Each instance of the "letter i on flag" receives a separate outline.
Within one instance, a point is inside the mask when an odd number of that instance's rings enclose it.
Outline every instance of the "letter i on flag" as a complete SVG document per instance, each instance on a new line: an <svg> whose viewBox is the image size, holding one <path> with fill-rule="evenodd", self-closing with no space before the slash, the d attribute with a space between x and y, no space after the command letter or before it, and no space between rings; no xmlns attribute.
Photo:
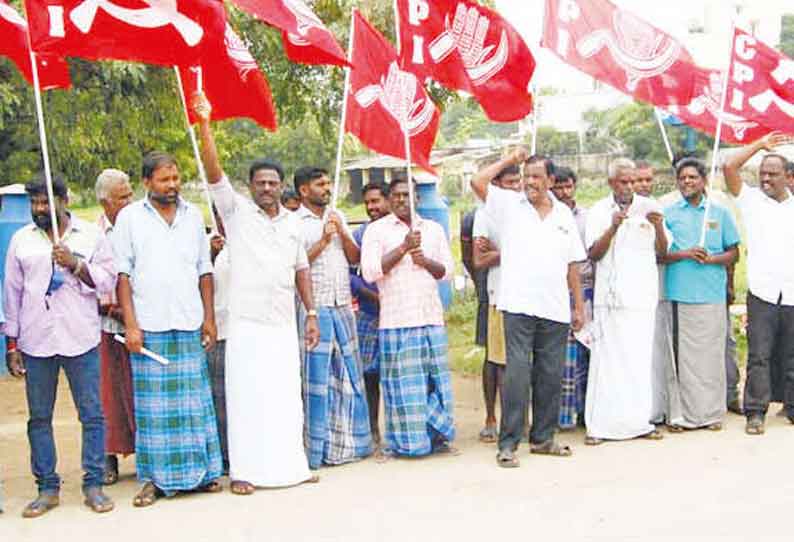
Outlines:
<svg viewBox="0 0 794 542"><path fill-rule="evenodd" d="M435 105L415 75L400 68L397 53L393 47L359 12L354 11L350 57L352 66L346 100L347 101L345 128L358 137L364 145L377 152L400 158L407 158L405 135L407 131L410 153L414 162L430 172L434 171L430 164L430 155L438 131L440 115Z"/></svg>
<svg viewBox="0 0 794 542"><path fill-rule="evenodd" d="M746 32L738 28L734 30L727 90L726 112L744 117L768 128L790 134L794 134L794 61Z"/></svg>
<svg viewBox="0 0 794 542"><path fill-rule="evenodd" d="M530 81L535 68L535 61L528 47L517 31L496 12L471 0L395 0L395 5L402 67L414 73L422 79L431 78L450 89L468 92L479 102L489 119L496 122L510 122L524 119L532 110L533 105L530 90Z"/></svg>
<svg viewBox="0 0 794 542"><path fill-rule="evenodd" d="M29 84L33 85L33 79L27 22L17 11L4 0L0 0L0 52L0 56L6 56L15 64ZM39 80L41 90L58 89L68 89L71 85L68 63L61 57L50 55L36 55Z"/></svg>

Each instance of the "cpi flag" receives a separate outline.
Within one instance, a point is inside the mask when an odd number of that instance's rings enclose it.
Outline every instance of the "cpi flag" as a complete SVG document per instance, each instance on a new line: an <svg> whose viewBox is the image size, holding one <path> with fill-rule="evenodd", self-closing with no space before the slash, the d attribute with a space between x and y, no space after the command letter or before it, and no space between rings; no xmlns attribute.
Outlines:
<svg viewBox="0 0 794 542"><path fill-rule="evenodd" d="M731 114L741 115L771 129L794 134L794 61L740 29L736 29L734 33L731 62L727 87L728 91L726 106L726 111Z"/></svg>
<svg viewBox="0 0 794 542"><path fill-rule="evenodd" d="M546 14L542 44L570 65L596 78L637 99L662 107L672 104L687 104L691 101L694 84L694 62L684 47L672 37L629 12L616 6L607 0L546 0Z"/></svg>
<svg viewBox="0 0 794 542"><path fill-rule="evenodd" d="M756 122L737 114L726 111L720 112L723 84L722 72L715 70L698 69L695 78L695 88L694 97L688 106L673 106L666 109L688 125L714 136L716 132L717 123L720 118L723 126L721 133L721 140L732 144L745 144L756 140L772 131L768 128Z"/></svg>
<svg viewBox="0 0 794 542"><path fill-rule="evenodd" d="M277 127L276 113L269 85L264 75L246 46L227 22L224 40L214 40L206 45L202 54L202 61L200 65L180 68L180 72L186 103L191 103L191 96L201 87L212 106L212 120L221 120L240 117L250 118L266 129L275 131ZM191 124L197 121L190 107L189 114Z"/></svg>
<svg viewBox="0 0 794 542"><path fill-rule="evenodd" d="M5 56L12 60L28 82L33 85L33 78L28 37L28 25L24 18L4 0L0 0L0 33L3 37L0 41L0 56ZM68 89L71 85L68 65L63 58L51 55L37 55L36 57L40 88L44 90L57 88Z"/></svg>
<svg viewBox="0 0 794 542"><path fill-rule="evenodd" d="M283 44L288 58L294 62L306 64L319 65L329 64L343 66L347 65L345 54L333 35L319 18L303 0L231 0L236 6L258 19L282 31Z"/></svg>
<svg viewBox="0 0 794 542"><path fill-rule="evenodd" d="M352 27L353 37L351 55L353 68L350 74L347 103L346 129L355 135L368 147L377 152L401 158L406 158L405 131L409 136L412 161L431 172L430 155L438 130L440 113L415 75L400 68L397 53L389 42L356 10L354 14Z"/></svg>
<svg viewBox="0 0 794 542"><path fill-rule="evenodd" d="M510 122L525 118L533 110L529 85L535 66L535 60L525 42L514 28L496 12L471 0L396 0L401 61L402 67L423 78L429 77L452 89L465 91L473 95L481 105L489 119L498 122Z"/></svg>
<svg viewBox="0 0 794 542"><path fill-rule="evenodd" d="M31 29L33 51L99 60L103 59L134 61L164 65L187 65L194 64L205 41L223 36L225 25L225 10L221 0L25 0Z"/></svg>

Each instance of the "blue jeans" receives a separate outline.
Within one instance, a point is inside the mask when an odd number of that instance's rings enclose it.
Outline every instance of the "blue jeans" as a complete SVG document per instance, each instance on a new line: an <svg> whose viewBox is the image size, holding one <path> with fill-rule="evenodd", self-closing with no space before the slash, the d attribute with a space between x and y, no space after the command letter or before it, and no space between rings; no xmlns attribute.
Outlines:
<svg viewBox="0 0 794 542"><path fill-rule="evenodd" d="M26 371L26 392L29 411L28 436L31 452L31 467L40 493L58 494L62 480L55 471L57 457L52 425L53 411L56 398L59 373L62 366L66 375L82 427L82 447L83 489L102 486L104 465L105 422L100 399L100 370L98 351L94 348L83 354L75 357L56 356L43 358L23 354Z"/></svg>

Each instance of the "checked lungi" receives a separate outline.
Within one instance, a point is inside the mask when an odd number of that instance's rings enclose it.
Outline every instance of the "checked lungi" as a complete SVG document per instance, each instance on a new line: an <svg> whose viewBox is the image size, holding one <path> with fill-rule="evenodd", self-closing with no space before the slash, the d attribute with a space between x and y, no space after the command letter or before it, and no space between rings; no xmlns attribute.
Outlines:
<svg viewBox="0 0 794 542"><path fill-rule="evenodd" d="M447 339L446 328L442 326L424 326L417 328L380 329L381 370L380 375L385 407L385 443L387 451L401 455L412 456L427 455L433 451L434 446L455 440L451 379L447 361Z"/></svg>
<svg viewBox="0 0 794 542"><path fill-rule="evenodd" d="M225 362L226 356L226 339L216 341L215 347L207 354L208 367L211 389L215 411L222 456L224 474L229 473L228 434L227 423Z"/></svg>
<svg viewBox="0 0 794 542"><path fill-rule="evenodd" d="M571 429L575 428L579 420L583 419L585 409L587 384L590 355L590 351L576 339L572 329L568 335L566 347L566 354L563 366L562 383L560 402L560 412L558 425L562 429ZM586 322L592 318L593 288L583 288L583 296L585 303L585 310Z"/></svg>
<svg viewBox="0 0 794 542"><path fill-rule="evenodd" d="M372 315L366 312L359 310L357 314L357 328L360 358L363 368L364 374L377 374L379 371L379 320L377 315Z"/></svg>
<svg viewBox="0 0 794 542"><path fill-rule="evenodd" d="M129 355L125 345L115 340L112 333L102 331L99 352L101 368L100 379L100 395L106 422L105 447L106 454L117 454L128 455L135 452L135 420L132 376Z"/></svg>
<svg viewBox="0 0 794 542"><path fill-rule="evenodd" d="M131 354L134 387L136 424L136 465L139 482L151 482L168 495L202 486L222 476L222 459L205 353L202 347L200 331L171 331L163 332L144 332L144 347L167 358L170 365L163 365L141 354Z"/></svg>
<svg viewBox="0 0 794 542"><path fill-rule="evenodd" d="M306 353L304 363L305 444L311 469L319 468L323 463L333 465L347 463L368 456L372 451L372 444L368 411L361 364L359 358L355 316L349 307L318 307L318 323L320 331L320 342L314 349Z"/></svg>

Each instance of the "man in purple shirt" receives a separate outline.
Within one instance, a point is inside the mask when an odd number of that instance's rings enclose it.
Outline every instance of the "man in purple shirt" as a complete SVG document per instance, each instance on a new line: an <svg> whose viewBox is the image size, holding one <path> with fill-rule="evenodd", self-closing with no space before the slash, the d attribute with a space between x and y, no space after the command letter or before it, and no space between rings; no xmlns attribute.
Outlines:
<svg viewBox="0 0 794 542"><path fill-rule="evenodd" d="M96 226L80 220L67 212L68 195L66 184L59 176L53 180L58 236L54 238L45 180L41 177L25 185L30 198L33 223L17 231L11 239L7 255L4 288L5 332L7 336L6 362L10 373L17 378L25 378L29 412L28 435L31 451L32 470L37 482L39 495L23 510L23 517L31 518L40 516L58 505L61 480L56 471L56 450L53 436L52 419L60 369L64 368L82 427L82 444L83 490L86 505L98 513L112 511L114 504L102 491L105 429L100 397L100 368L97 348L100 338L100 326L96 295L109 293L115 283L111 248Z"/></svg>

